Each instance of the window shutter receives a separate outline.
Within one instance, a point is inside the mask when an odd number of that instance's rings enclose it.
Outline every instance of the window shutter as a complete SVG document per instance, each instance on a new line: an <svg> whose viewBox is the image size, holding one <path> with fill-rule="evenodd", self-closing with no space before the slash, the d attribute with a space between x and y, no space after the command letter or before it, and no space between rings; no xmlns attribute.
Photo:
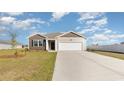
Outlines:
<svg viewBox="0 0 124 93"><path fill-rule="evenodd" d="M33 46L33 39L32 41L32 48Z"/></svg>

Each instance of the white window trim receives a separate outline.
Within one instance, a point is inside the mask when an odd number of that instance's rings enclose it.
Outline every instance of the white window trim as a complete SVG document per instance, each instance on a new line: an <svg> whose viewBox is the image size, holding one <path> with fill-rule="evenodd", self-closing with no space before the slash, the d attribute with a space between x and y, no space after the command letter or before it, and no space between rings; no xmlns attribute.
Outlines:
<svg viewBox="0 0 124 93"><path fill-rule="evenodd" d="M34 39L33 42L33 47L42 47L40 46L38 45L40 44L39 41L42 41L42 45L43 47L43 40L42 39L38 40L40 39ZM37 41L38 46L36 46L34 45L34 41Z"/></svg>
<svg viewBox="0 0 124 93"><path fill-rule="evenodd" d="M34 41L38 41L35 39L33 41L33 47L39 47L37 46L34 45Z"/></svg>
<svg viewBox="0 0 124 93"><path fill-rule="evenodd" d="M39 41L42 41L42 47L43 45L43 40L41 39L39 40L38 41L38 47L41 47Z"/></svg>

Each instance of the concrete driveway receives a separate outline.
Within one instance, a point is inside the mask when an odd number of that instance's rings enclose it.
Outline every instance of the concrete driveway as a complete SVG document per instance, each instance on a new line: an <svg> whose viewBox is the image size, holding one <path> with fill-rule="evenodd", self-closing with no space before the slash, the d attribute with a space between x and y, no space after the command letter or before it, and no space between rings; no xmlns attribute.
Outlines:
<svg viewBox="0 0 124 93"><path fill-rule="evenodd" d="M59 53L58 51L55 67L53 77L53 81L69 81L86 80L124 80L124 60L120 60L115 58L101 55L94 53L89 52L75 51L60 51Z"/></svg>

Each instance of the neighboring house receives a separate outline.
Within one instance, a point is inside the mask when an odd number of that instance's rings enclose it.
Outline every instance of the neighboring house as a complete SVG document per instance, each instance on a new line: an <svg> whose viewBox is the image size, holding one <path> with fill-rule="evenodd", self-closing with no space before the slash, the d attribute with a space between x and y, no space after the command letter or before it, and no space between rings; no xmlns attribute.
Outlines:
<svg viewBox="0 0 124 93"><path fill-rule="evenodd" d="M22 48L28 48L28 45L22 45Z"/></svg>
<svg viewBox="0 0 124 93"><path fill-rule="evenodd" d="M12 49L12 47L10 43L11 42L4 41L0 41L0 49ZM22 45L21 44L17 44L16 47L17 48L22 48Z"/></svg>
<svg viewBox="0 0 124 93"><path fill-rule="evenodd" d="M57 51L72 50L86 50L86 38L82 35L75 32L67 32L63 33L50 33L45 35L37 34L36 34L29 36L29 49L36 50L44 50L53 51Z"/></svg>

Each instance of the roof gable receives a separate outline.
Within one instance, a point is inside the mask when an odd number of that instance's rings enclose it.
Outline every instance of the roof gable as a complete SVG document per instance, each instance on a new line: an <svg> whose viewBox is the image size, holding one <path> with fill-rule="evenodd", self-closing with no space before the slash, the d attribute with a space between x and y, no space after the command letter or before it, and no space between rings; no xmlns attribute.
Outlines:
<svg viewBox="0 0 124 93"><path fill-rule="evenodd" d="M55 33L51 33L44 35L49 38L54 38L64 33L57 32Z"/></svg>
<svg viewBox="0 0 124 93"><path fill-rule="evenodd" d="M58 36L59 37L79 37L86 38L84 36L75 32L67 32L63 34Z"/></svg>
<svg viewBox="0 0 124 93"><path fill-rule="evenodd" d="M47 37L40 34L34 34L32 35L31 35L27 38L44 38Z"/></svg>
<svg viewBox="0 0 124 93"><path fill-rule="evenodd" d="M69 33L67 33L61 36L62 37L83 37L72 32Z"/></svg>

